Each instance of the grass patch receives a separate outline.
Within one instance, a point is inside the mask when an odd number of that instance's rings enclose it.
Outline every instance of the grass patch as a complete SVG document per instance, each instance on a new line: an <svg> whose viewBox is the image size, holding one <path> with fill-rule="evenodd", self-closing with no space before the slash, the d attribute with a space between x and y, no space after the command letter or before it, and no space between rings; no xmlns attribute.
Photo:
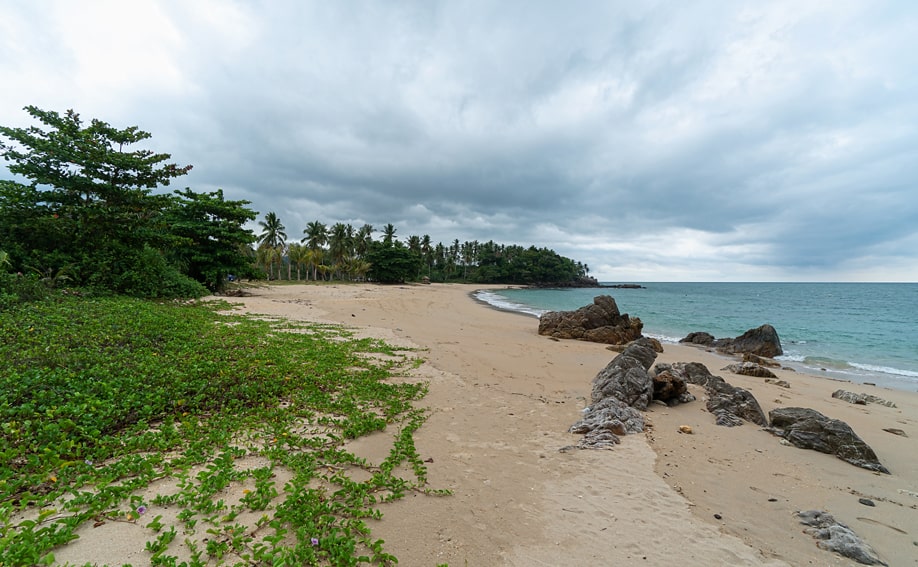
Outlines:
<svg viewBox="0 0 918 567"><path fill-rule="evenodd" d="M414 446L413 434L426 418L414 403L425 395L425 384L387 379L411 371L419 362L411 351L394 348L376 339L356 339L343 327L224 314L228 303L159 303L122 298L91 299L66 297L14 306L0 314L0 464L0 565L53 564L55 551L92 530L121 521L136 525L149 537L145 547L152 565L326 565L387 564L397 562L371 534L369 520L381 518L381 504L412 492L445 493L427 488L426 469ZM394 434L388 458L373 464L347 450L347 441L389 428ZM347 471L361 471L355 481Z"/></svg>

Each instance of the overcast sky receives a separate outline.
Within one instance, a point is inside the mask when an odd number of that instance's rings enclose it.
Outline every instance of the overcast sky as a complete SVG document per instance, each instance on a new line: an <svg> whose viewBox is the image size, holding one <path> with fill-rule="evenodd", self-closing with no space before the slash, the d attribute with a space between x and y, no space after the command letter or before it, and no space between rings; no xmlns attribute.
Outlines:
<svg viewBox="0 0 918 567"><path fill-rule="evenodd" d="M297 241L308 221L396 226L400 238L428 233L435 242L476 240L549 247L587 265L603 281L918 281L918 3L869 1L574 1L408 2L163 0L0 0L0 125L30 126L25 104L62 112L69 108L119 127L135 125L153 134L149 147L195 169L171 188L224 189L228 198L249 200L260 215L275 211Z"/></svg>

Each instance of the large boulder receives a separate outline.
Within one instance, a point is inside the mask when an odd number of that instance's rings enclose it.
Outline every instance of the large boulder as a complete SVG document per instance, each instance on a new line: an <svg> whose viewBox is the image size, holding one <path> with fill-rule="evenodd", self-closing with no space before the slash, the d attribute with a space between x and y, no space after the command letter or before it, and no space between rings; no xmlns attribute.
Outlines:
<svg viewBox="0 0 918 567"><path fill-rule="evenodd" d="M641 337L643 324L639 318L632 318L627 314L621 314L614 299L610 296L605 295L595 297L592 305L588 305L573 311L557 311L544 313L540 319L538 331L540 335L545 335L560 339L574 339L609 344L626 344Z"/></svg>
<svg viewBox="0 0 918 567"><path fill-rule="evenodd" d="M773 409L769 414L771 425L768 430L774 434L785 439L795 446L834 455L843 460L856 466L881 473L890 474L889 470L879 462L877 455L865 442L858 437L849 425L840 420L829 418L817 411L809 408L788 407Z"/></svg>
<svg viewBox="0 0 918 567"><path fill-rule="evenodd" d="M731 339L718 339L713 342L713 346L719 351L729 354L737 354L750 353L762 357L771 358L784 354L779 337L773 326L766 324L757 328L748 330L741 336Z"/></svg>
<svg viewBox="0 0 918 567"><path fill-rule="evenodd" d="M717 339L708 332L692 332L678 342L708 347L713 347L722 352L729 354L749 354L765 358L770 358L783 354L783 352L777 332L771 325L766 324L757 328L748 330L741 336L734 338L725 338Z"/></svg>
<svg viewBox="0 0 918 567"><path fill-rule="evenodd" d="M627 405L642 411L646 409L653 398L653 383L648 371L656 358L656 354L650 341L642 339L633 342L622 353L617 356L594 378L591 397L592 403L597 403L606 398L615 398Z"/></svg>

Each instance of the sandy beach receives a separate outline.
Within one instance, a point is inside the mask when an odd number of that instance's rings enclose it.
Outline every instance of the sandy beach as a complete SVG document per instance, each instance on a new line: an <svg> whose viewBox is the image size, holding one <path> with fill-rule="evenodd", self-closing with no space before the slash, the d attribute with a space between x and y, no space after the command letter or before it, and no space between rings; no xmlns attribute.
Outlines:
<svg viewBox="0 0 918 567"><path fill-rule="evenodd" d="M666 344L656 362L700 362L716 375L753 393L765 412L780 406L809 407L846 422L873 448L891 475L860 469L832 456L793 447L751 423L731 428L717 426L705 407L703 389L691 385L696 401L675 407L651 404L644 433L626 436L611 450L576 450L580 436L567 432L589 402L592 380L617 354L601 344L554 340L538 335L536 318L497 310L476 301L470 294L483 286L435 285L287 285L250 288L246 297L230 299L240 311L299 320L344 324L360 336L379 337L394 345L413 348L425 362L400 379L428 382L429 394L418 403L429 410L429 418L415 435L416 446L428 469L429 488L450 490L447 497L411 492L404 499L381 505L382 519L369 522L373 534L404 567L449 566L724 565L789 565L852 566L855 562L819 548L794 515L796 511L821 509L853 529L890 566L918 565L918 395L775 369L790 388L721 370L734 360L690 346ZM148 564L150 555L143 549L150 532L132 523L110 522L104 530L84 525L76 541L55 550L56 564ZM370 463L380 463L390 452L394 431L386 431L349 442L347 449ZM877 404L855 405L830 396L837 389L868 393L895 403L896 408ZM146 501L175 482L166 479L144 491ZM176 511L156 510L172 518ZM686 424L693 433L678 432Z"/></svg>
<svg viewBox="0 0 918 567"><path fill-rule="evenodd" d="M371 527L403 565L666 565L855 565L853 561L820 549L794 517L794 511L822 508L850 527L890 565L918 565L918 394L837 381L776 369L789 388L720 370L732 360L691 346L667 344L656 362L702 362L714 374L753 392L765 412L779 406L809 407L846 422L873 448L892 474L884 475L857 468L834 457L781 444L779 439L751 424L733 428L718 427L704 406L702 390L692 389L699 401L672 408L654 405L646 414L650 425L644 435L629 435L613 450L562 450L580 439L567 431L589 401L591 380L616 354L600 344L552 340L538 335L536 318L491 309L470 297L477 285L346 285L262 287L237 300L247 311L305 320L342 323L366 335L420 349L425 362L416 374L431 385L423 404L430 408L430 418L416 435L417 446L428 463L431 487L452 491L447 497L415 495L384 507L384 518ZM830 397L839 388L872 394L895 403L895 408L876 404L856 405ZM387 439L362 439L353 449L372 459ZM679 425L690 425L692 435L678 433ZM901 429L906 436L887 433L886 428ZM872 508L859 502L863 497L876 503Z"/></svg>

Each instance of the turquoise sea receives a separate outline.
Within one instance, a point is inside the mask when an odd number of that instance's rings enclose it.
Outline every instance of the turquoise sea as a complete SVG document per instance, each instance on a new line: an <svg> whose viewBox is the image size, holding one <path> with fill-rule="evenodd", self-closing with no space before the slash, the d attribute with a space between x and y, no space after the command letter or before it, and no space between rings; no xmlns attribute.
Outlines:
<svg viewBox="0 0 918 567"><path fill-rule="evenodd" d="M591 303L596 295L612 295L622 313L642 319L645 335L672 343L694 331L706 331L718 338L735 337L752 328L768 323L776 328L785 354L779 358L786 366L819 375L911 391L918 391L918 283L663 283L641 283L644 289L585 288L567 289L515 289L479 291L475 297L495 307L537 316L550 310L572 310Z"/></svg>

